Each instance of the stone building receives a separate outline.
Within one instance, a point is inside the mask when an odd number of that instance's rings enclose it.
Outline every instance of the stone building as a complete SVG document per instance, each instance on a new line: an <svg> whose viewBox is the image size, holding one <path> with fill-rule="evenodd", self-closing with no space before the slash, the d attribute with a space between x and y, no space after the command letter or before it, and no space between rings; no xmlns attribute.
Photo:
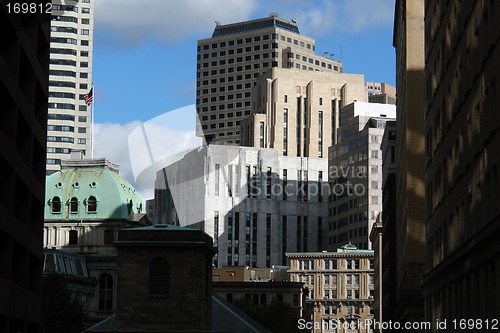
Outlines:
<svg viewBox="0 0 500 333"><path fill-rule="evenodd" d="M273 68L259 76L252 91L252 115L241 121L241 145L246 146L265 148L274 148L280 155L294 157L311 157L326 158L329 146L336 140L336 132L339 122L340 108L354 101L367 102L367 94L364 82L364 76L360 74L348 74L313 71L305 71L280 68Z"/></svg>
<svg viewBox="0 0 500 333"><path fill-rule="evenodd" d="M169 225L157 224L153 226L120 230L115 245L118 251L117 274L118 279L116 327L118 331L155 332L208 331L212 329L211 321L212 311L212 258L215 254L212 238L200 230Z"/></svg>
<svg viewBox="0 0 500 333"><path fill-rule="evenodd" d="M209 145L187 153L183 158L158 172L155 187L156 218L159 223L173 224L201 229L214 238L214 246L219 250L213 261L216 267L229 266L270 267L274 265L286 265L286 252L318 251L323 249L322 231L326 224L329 188L327 181L327 160L319 158L283 157L274 149Z"/></svg>
<svg viewBox="0 0 500 333"><path fill-rule="evenodd" d="M113 244L115 240L119 229L148 225L149 221L142 208L142 200L134 188L124 179L119 174L118 166L104 159L86 160L64 160L61 164L61 170L57 171L46 178L45 209L45 215L43 239L43 248L48 249L57 249L67 252L80 254L84 255L89 274L97 283L93 298L88 302L87 308L91 321L96 321L107 317L116 310L116 251Z"/></svg>
<svg viewBox="0 0 500 333"><path fill-rule="evenodd" d="M337 143L330 147L329 160L329 179L332 183L331 198L329 205L329 222L327 234L329 249L335 249L348 242L355 244L358 248L367 249L371 248L369 237L370 230L377 217L378 213L382 211L382 152L380 146L385 129L386 122L393 120L396 116L395 105L354 102L341 109Z"/></svg>
<svg viewBox="0 0 500 333"><path fill-rule="evenodd" d="M500 119L500 65L498 60L500 55L500 4L496 1L425 1L425 52L426 56L425 77L427 92L425 119L425 147L426 225L427 269L423 279L426 319L430 321L467 318L487 320L500 317L500 248L498 241L500 234L500 179L499 175ZM473 326L476 331L488 331L487 327ZM448 327L447 332L454 331L454 327Z"/></svg>
<svg viewBox="0 0 500 333"><path fill-rule="evenodd" d="M304 321L312 323L313 332L371 332L370 328L365 325L373 318L373 293L374 289L373 262L373 250L361 250L349 243L333 252L320 252L286 253L290 260L289 279L293 282L303 282L310 291L304 307L310 306L313 310L310 317L303 317ZM350 327L359 327L351 330L344 330L344 323Z"/></svg>
<svg viewBox="0 0 500 333"><path fill-rule="evenodd" d="M395 197L397 201L396 212L396 281L394 285L396 298L394 302L395 312L393 319L401 322L414 322L423 320L423 303L421 281L425 268L426 253L425 240L425 187L424 183L425 153L424 119L425 115L425 89L424 66L425 62L424 43L424 0L396 0L395 9L393 44L396 51L397 120L396 157L396 193Z"/></svg>
<svg viewBox="0 0 500 333"><path fill-rule="evenodd" d="M211 38L199 40L197 44L197 80L196 97L197 119L197 136L204 136L206 143L215 143L235 145L240 145L240 121L250 115L252 111L252 88L258 76L269 69L274 68L294 69L304 71L321 71L335 73L342 73L342 63L331 58L315 54L315 43L314 39L301 35L296 20L285 20L272 13L269 17L249 21L227 24L217 22Z"/></svg>

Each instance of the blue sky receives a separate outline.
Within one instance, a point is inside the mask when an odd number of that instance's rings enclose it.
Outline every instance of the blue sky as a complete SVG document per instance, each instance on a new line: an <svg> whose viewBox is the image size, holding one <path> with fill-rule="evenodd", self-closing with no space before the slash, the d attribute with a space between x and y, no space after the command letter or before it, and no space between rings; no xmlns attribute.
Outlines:
<svg viewBox="0 0 500 333"><path fill-rule="evenodd" d="M316 39L316 53L321 55L325 52L334 53L336 58L340 58L341 45L345 73L365 73L365 80L386 82L395 85L395 54L392 42L394 0L367 1L363 0L285 1L237 0L233 1L201 0L197 1L191 0L98 0L95 10L93 76L96 87L96 122L103 123L110 122L124 124L134 120L145 121L170 110L194 103L195 98L196 40L211 37L216 20L226 23L269 16L269 12L278 12L279 16L287 19L296 18L302 34Z"/></svg>
<svg viewBox="0 0 500 333"><path fill-rule="evenodd" d="M395 85L395 52L392 45L394 0L269 0L97 0L95 4L93 79L95 83L94 99L96 128L95 135L95 157L104 157L121 165L121 174L141 192L144 199L152 197L154 174L147 177L149 184L137 183L136 166L145 149L130 137L139 124L148 122L155 126L155 138L148 138L152 141L172 142L159 156L175 154L200 144L201 140L194 136L195 118L194 108L170 112L194 103L196 87L196 43L198 39L210 38L217 20L224 24L266 17L272 12L285 19L296 18L301 34L316 40L316 53L322 55L327 52L340 60L341 46L344 73L365 74L365 81L378 81Z"/></svg>

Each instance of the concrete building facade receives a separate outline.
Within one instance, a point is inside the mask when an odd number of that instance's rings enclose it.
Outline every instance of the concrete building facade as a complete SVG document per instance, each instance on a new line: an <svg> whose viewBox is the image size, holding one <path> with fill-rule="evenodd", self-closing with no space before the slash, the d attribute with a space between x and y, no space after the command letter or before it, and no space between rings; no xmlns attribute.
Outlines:
<svg viewBox="0 0 500 333"><path fill-rule="evenodd" d="M50 13L44 12L37 15L9 13L7 3L2 2L0 10L0 39L2 43L0 50L0 93L2 104L2 120L0 124L0 171L3 177L0 187L0 215L2 219L0 226L0 295L0 332L39 332L40 321L42 258L43 214L45 175L48 70L49 54Z"/></svg>
<svg viewBox="0 0 500 333"><path fill-rule="evenodd" d="M425 154L426 218L427 271L423 279L426 315L426 320L452 320L458 318L491 319L500 317L500 249L498 245L500 234L500 180L499 174L500 118L498 111L500 104L500 66L498 61L500 54L500 6L496 1L464 2L451 2L425 1L425 53L426 57L425 78L427 93L427 107L425 115ZM447 333L453 331L455 327L448 327ZM483 326L482 330L486 331L492 327Z"/></svg>
<svg viewBox="0 0 500 333"><path fill-rule="evenodd" d="M401 0L396 0L393 44L396 50L397 116L396 159L396 248L397 256L395 315L394 320L410 322L423 321L423 303L421 281L425 268L426 251L425 244L425 190L424 179L425 155L424 117L425 109L424 50L424 0L409 1Z"/></svg>
<svg viewBox="0 0 500 333"><path fill-rule="evenodd" d="M61 160L69 159L71 150L77 150L84 151L86 156L90 156L91 142L91 112L85 101L84 95L88 93L92 87L93 28L94 16L94 0L83 0L54 3L52 7L50 43L49 92L47 136L47 175L60 169Z"/></svg>
<svg viewBox="0 0 500 333"><path fill-rule="evenodd" d="M373 293L374 289L373 250L361 250L349 243L332 252L286 253L290 260L289 278L291 282L303 282L309 290L309 297L305 300L314 309L310 318L302 318L305 322L312 322L312 332L372 332L371 328L366 325L373 317Z"/></svg>
<svg viewBox="0 0 500 333"><path fill-rule="evenodd" d="M282 157L273 149L209 145L189 152L181 160L166 167L158 172L155 185L156 219L160 223L188 226L201 229L214 238L214 245L218 251L213 261L216 267L230 266L269 267L276 265L286 265L285 252L310 251L318 251L323 249L322 229L327 225L328 203L327 160L318 158Z"/></svg>
<svg viewBox="0 0 500 333"><path fill-rule="evenodd" d="M287 21L274 15L266 18L230 24L217 23L211 38L199 40L197 44L197 92L196 97L197 119L197 135L204 137L206 142L236 145L240 145L240 121L252 113L252 88L259 75L271 68L283 68L312 71L325 71L335 73L342 73L342 67L341 62L315 54L315 41L300 34L296 20Z"/></svg>
<svg viewBox="0 0 500 333"><path fill-rule="evenodd" d="M329 205L328 248L333 249L339 247L347 242L351 242L361 249L371 249L371 243L369 239L370 230L377 217L378 213L382 211L382 152L380 146L385 129L386 122L396 118L396 109L395 105L354 102L341 109L337 143L330 148L329 161L329 179L332 187Z"/></svg>
<svg viewBox="0 0 500 333"><path fill-rule="evenodd" d="M364 76L360 74L348 74L298 70L279 68L274 68L259 76L252 92L252 115L242 121L241 126L241 145L265 148L274 148L280 155L295 157L313 157L326 158L329 147L336 137L336 131L339 122L338 117L340 108L356 100L362 102L367 102L367 95L364 83Z"/></svg>

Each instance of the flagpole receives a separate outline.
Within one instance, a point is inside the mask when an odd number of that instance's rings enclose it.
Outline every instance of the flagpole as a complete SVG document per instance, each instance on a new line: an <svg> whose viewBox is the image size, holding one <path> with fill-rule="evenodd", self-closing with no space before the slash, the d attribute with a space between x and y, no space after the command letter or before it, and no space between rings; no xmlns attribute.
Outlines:
<svg viewBox="0 0 500 333"><path fill-rule="evenodd" d="M92 94L91 113L91 155L91 159L95 158L94 157L94 113L95 97L94 82L92 82Z"/></svg>

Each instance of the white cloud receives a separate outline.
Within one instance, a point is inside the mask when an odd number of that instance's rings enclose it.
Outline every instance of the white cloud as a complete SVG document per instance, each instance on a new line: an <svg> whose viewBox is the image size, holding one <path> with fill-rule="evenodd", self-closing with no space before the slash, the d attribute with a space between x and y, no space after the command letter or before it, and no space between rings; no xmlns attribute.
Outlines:
<svg viewBox="0 0 500 333"><path fill-rule="evenodd" d="M94 154L96 158L102 157L120 165L120 175L132 184L139 192L144 200L154 198L154 181L158 170L179 158L188 150L201 145L201 139L196 137L194 129L196 111L194 104L183 108L167 112L144 123L136 121L125 124L107 123L95 124L95 133Z"/></svg>
<svg viewBox="0 0 500 333"><path fill-rule="evenodd" d="M297 23L301 33L307 36L315 38L322 36L332 31L338 18L338 2L321 0L323 1L295 1L293 4L288 1L278 1L276 5L285 10L278 10L278 16L289 20L293 18L297 19Z"/></svg>
<svg viewBox="0 0 500 333"><path fill-rule="evenodd" d="M228 23L248 19L257 7L256 0L234 0L230 1L210 0L144 0L140 1L134 0L100 0L95 2L95 20L96 30L110 32L119 38L120 42L133 45L153 39L163 41L180 41L193 34L204 33L209 37L209 32L215 27L215 20Z"/></svg>
<svg viewBox="0 0 500 333"><path fill-rule="evenodd" d="M128 150L128 137L131 131L141 123L137 121L125 124L109 123L95 123L94 146L94 157L99 158L105 158L120 165L120 175L132 184L135 184L133 177Z"/></svg>
<svg viewBox="0 0 500 333"><path fill-rule="evenodd" d="M381 0L377 1L369 0L357 0L355 1L346 1L342 14L343 20L342 25L347 29L349 29L354 32L359 32L363 30L382 25L392 24L394 17L394 6L395 8L394 0Z"/></svg>

